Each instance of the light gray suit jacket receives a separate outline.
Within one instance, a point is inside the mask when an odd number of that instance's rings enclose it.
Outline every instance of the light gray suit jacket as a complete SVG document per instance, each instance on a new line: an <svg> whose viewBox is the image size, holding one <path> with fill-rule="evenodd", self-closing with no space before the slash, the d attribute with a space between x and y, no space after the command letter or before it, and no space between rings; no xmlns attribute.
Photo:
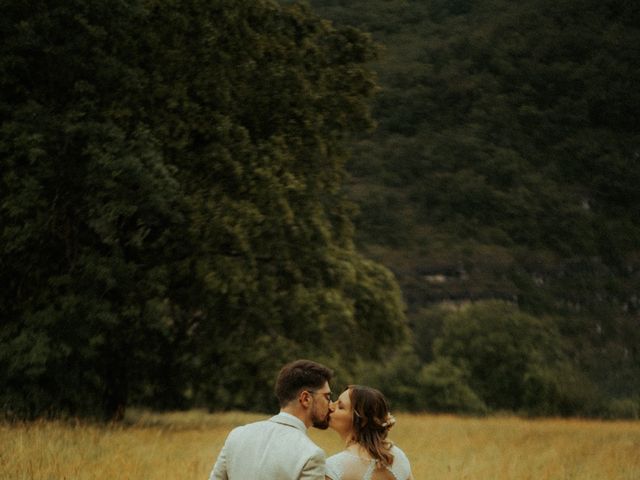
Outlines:
<svg viewBox="0 0 640 480"><path fill-rule="evenodd" d="M305 424L295 417L280 413L270 419L235 428L228 436L210 475L210 480L325 480L325 453L307 436Z"/></svg>

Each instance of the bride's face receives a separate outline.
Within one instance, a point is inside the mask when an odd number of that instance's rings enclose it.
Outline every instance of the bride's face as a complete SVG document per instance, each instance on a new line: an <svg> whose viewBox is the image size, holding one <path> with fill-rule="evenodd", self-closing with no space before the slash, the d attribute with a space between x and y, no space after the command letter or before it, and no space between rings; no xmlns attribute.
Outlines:
<svg viewBox="0 0 640 480"><path fill-rule="evenodd" d="M345 390L338 398L338 400L333 404L334 410L332 414L331 414L329 426L331 428L343 436L347 435L351 432L353 427L352 422L353 415L352 411L350 395L350 390Z"/></svg>

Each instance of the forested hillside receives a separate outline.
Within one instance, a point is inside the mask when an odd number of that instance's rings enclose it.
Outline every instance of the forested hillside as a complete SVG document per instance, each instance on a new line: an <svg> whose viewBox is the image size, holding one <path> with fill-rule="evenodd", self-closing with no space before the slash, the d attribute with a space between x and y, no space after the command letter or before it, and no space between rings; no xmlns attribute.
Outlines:
<svg viewBox="0 0 640 480"><path fill-rule="evenodd" d="M129 405L166 409L198 407L274 411L272 383L279 366L297 356L328 363L338 373L333 390L355 381L381 387L397 409L483 413L503 410L544 415L640 416L640 69L640 11L634 2L582 0L448 0L312 0L309 5L276 0L71 0L63 2L4 0L0 20L0 407L2 417L85 416L118 419Z"/></svg>
<svg viewBox="0 0 640 480"><path fill-rule="evenodd" d="M415 357L408 353L396 361L397 377L410 378L407 363L421 369L417 390L439 398L432 407L447 409L463 406L605 414L612 411L637 416L640 406L640 107L640 6L635 2L583 0L484 0L385 1L381 0L311 0L314 9L338 25L350 24L370 33L381 49L374 64L380 88L373 105L377 130L354 141L349 194L360 210L356 222L359 249L388 266L400 282L415 336Z"/></svg>

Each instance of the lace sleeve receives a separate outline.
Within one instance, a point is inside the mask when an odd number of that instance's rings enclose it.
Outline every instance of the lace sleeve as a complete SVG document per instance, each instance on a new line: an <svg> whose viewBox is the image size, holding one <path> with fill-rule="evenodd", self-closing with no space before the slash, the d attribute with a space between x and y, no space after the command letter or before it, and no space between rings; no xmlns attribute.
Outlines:
<svg viewBox="0 0 640 480"><path fill-rule="evenodd" d="M326 459L326 476L332 480L341 480L342 476L342 467L340 459L340 454L334 455Z"/></svg>
<svg viewBox="0 0 640 480"><path fill-rule="evenodd" d="M411 468L409 460L405 453L401 449L396 446L392 447L392 452L394 456L394 461L392 467L392 471L397 479L408 479L411 473Z"/></svg>

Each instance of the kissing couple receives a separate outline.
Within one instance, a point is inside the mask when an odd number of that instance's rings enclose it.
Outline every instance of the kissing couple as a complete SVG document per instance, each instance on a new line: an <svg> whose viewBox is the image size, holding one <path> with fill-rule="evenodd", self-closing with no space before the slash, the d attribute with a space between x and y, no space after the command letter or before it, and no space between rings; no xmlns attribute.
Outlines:
<svg viewBox="0 0 640 480"><path fill-rule="evenodd" d="M381 392L371 387L351 385L333 402L329 383L334 373L324 365L308 360L295 360L281 368L274 389L280 405L280 412L272 418L238 427L230 432L212 470L208 480L413 480L409 460L403 451L386 438L395 421L385 398ZM331 428L338 433L344 442L344 450L326 459L324 451L307 436L307 429L312 426L319 429Z"/></svg>

